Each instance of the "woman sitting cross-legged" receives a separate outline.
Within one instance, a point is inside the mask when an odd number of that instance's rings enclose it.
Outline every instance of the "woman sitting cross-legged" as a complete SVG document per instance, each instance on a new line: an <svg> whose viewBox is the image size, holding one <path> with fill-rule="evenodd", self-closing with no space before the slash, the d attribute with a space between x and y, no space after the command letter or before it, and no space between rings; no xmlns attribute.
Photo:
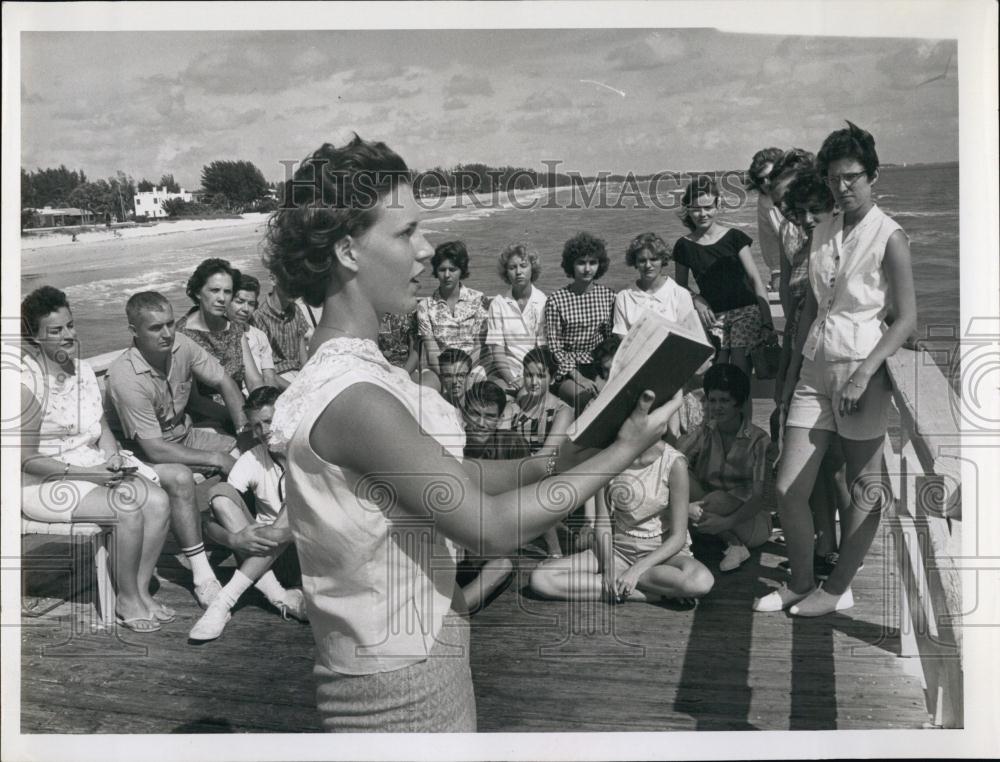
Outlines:
<svg viewBox="0 0 1000 762"><path fill-rule="evenodd" d="M688 601L707 595L715 583L711 572L690 554L690 538L687 531L688 511L688 472L685 457L659 440L645 451L621 474L596 496L596 538L592 547L572 555L542 563L531 573L531 590L544 597L565 600L647 601L668 598Z"/></svg>
<svg viewBox="0 0 1000 762"><path fill-rule="evenodd" d="M763 501L767 464L766 454L770 439L767 433L746 419L742 409L749 396L750 382L746 374L733 364L719 364L711 367L704 376L703 385L708 407L708 420L679 439L677 448L687 456L691 472L691 493L690 515L694 530L699 533L718 536L728 544L719 568L723 572L734 570L751 557L748 548L760 546L770 538L771 520Z"/></svg>

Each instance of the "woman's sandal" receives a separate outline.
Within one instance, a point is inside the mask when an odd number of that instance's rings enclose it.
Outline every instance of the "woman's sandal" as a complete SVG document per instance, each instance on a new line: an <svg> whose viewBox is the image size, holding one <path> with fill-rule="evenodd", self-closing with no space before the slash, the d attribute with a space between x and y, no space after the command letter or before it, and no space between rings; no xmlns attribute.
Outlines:
<svg viewBox="0 0 1000 762"><path fill-rule="evenodd" d="M160 624L155 617L146 618L142 617L136 617L125 619L116 616L116 624L134 632L142 634L155 632L161 629ZM144 623L150 626L140 626Z"/></svg>
<svg viewBox="0 0 1000 762"><path fill-rule="evenodd" d="M176 617L176 611L162 604L157 604L157 608L152 613L152 618L163 624L169 623L175 621Z"/></svg>

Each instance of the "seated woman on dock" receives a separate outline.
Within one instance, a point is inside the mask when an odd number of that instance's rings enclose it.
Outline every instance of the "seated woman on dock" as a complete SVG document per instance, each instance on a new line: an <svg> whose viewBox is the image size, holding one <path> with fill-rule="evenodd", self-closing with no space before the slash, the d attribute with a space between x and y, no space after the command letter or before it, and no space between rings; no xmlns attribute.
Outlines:
<svg viewBox="0 0 1000 762"><path fill-rule="evenodd" d="M746 373L750 372L749 350L768 332L774 331L766 289L750 253L751 239L742 231L721 225L718 221L720 194L715 180L707 175L698 175L689 183L682 197L682 221L690 232L676 242L673 252L677 282L687 289L689 272L694 274L699 291L693 298L695 307L709 335L718 346L716 362L735 364Z"/></svg>
<svg viewBox="0 0 1000 762"><path fill-rule="evenodd" d="M573 407L577 414L597 395L598 368L593 361L593 350L611 333L614 292L596 281L607 272L609 261L604 241L583 231L567 241L562 253L562 268L565 274L574 280L550 295L545 306L545 328L548 344L558 362L554 381L556 394L565 402Z"/></svg>
<svg viewBox="0 0 1000 762"><path fill-rule="evenodd" d="M767 450L770 440L767 433L752 423L742 411L750 392L750 378L733 364L716 364L705 373L703 383L708 409L708 420L679 439L677 447L687 457L690 469L690 516L694 530L699 533L717 536L727 544L719 569L723 572L733 571L750 558L749 548L759 547L770 538L771 520L763 500L767 469Z"/></svg>
<svg viewBox="0 0 1000 762"><path fill-rule="evenodd" d="M246 335L247 343L256 368L248 364L244 366L245 374L242 392L247 393L252 389L265 385L280 388L271 346L267 334L250 322L259 305L260 291L260 284L257 278L249 274L233 269L234 292L227 308L227 318L241 327ZM254 373L255 369L260 371L259 377Z"/></svg>
<svg viewBox="0 0 1000 762"><path fill-rule="evenodd" d="M228 376L241 388L245 383L252 392L254 378L262 383L262 376L253 359L246 334L241 326L228 318L227 311L234 292L234 271L227 260L210 257L199 264L187 282L186 293L195 305L176 324L176 330L191 339L219 361ZM227 420L221 396L211 387L198 383L192 393L189 405L190 412L200 417L202 427L212 424L225 429Z"/></svg>
<svg viewBox="0 0 1000 762"><path fill-rule="evenodd" d="M285 490L283 485L285 466L283 455L270 451L267 442L275 402L281 393L277 387L262 386L250 393L244 408L256 444L240 456L224 483L213 486L208 497L209 510L204 514L206 535L213 541L235 550L241 563L227 584L222 588L190 631L189 638L196 641L213 640L221 635L239 598L252 586L256 587L285 618L294 617L302 621L308 621L302 590L284 589L270 567L290 546L292 539L284 504ZM249 493L253 496L254 513L250 512L242 496Z"/></svg>
<svg viewBox="0 0 1000 762"><path fill-rule="evenodd" d="M543 562L531 573L530 584L532 591L543 597L561 600L655 601L665 597L688 603L709 593L715 581L707 568L691 554L688 530L688 470L684 455L658 440L596 495L595 539L592 547L562 558Z"/></svg>
<svg viewBox="0 0 1000 762"><path fill-rule="evenodd" d="M669 403L650 412L653 394L646 391L610 446L596 454L565 444L557 454L511 461L463 461L464 436L458 414L438 393L417 384L385 360L375 344L381 315L414 309L420 277L433 253L420 228L421 211L414 197L407 164L384 144L354 139L346 146L323 145L300 165L288 186L288 202L269 220L267 265L290 294L325 307L313 339L314 355L276 404L270 441L273 448L287 453L287 501L317 653L318 706L324 727L332 731L475 731L475 696L471 682L468 626L453 608L456 544L498 556L515 551L566 515L660 438L676 406Z"/></svg>
<svg viewBox="0 0 1000 762"><path fill-rule="evenodd" d="M885 506L893 496L883 455L892 390L884 362L902 346L916 325L916 304L908 239L900 226L877 207L871 194L878 179L879 160L872 135L849 122L848 127L829 134L817 155L818 172L830 189L842 213L817 225L812 234L809 267L810 289L800 322L810 330L799 333L803 365L789 405L783 454L779 464L776 485L779 511L791 568L791 583L754 602L757 611L779 611L788 607L793 615L818 616L853 607L852 581L873 540ZM853 501L842 524L839 559L827 580L817 588L813 567L814 525L808 502L824 456L835 439L841 443Z"/></svg>
<svg viewBox="0 0 1000 762"><path fill-rule="evenodd" d="M664 270L672 259L671 251L663 240L656 233L645 233L637 236L629 243L625 256L626 264L638 273L638 279L615 295L612 333L624 336L643 309L649 309L676 323L699 326L698 319L690 292L685 288L680 287Z"/></svg>
<svg viewBox="0 0 1000 762"><path fill-rule="evenodd" d="M440 377L440 355L446 348L457 348L463 350L472 358L474 369L479 368L483 358L487 313L489 301L482 292L461 284L469 275L469 255L465 244L460 241L448 241L437 246L431 261L432 271L439 284L432 295L421 300L417 308L417 321L420 343L430 370ZM476 375L484 379L486 374L481 368Z"/></svg>
<svg viewBox="0 0 1000 762"><path fill-rule="evenodd" d="M104 417L100 389L93 370L81 357L72 315L64 293L47 285L32 291L21 303L23 350L21 385L22 426L21 431L22 515L40 522L87 522L114 526L111 562L117 595L115 611L119 624L139 633L161 630L160 623L174 620L174 611L156 602L149 591L152 575L166 536L170 518L169 501L155 472L118 447Z"/></svg>
<svg viewBox="0 0 1000 762"><path fill-rule="evenodd" d="M486 345L490 353L489 374L510 392L516 391L521 385L524 356L533 348L545 344L544 310L547 296L534 284L541 272L539 255L524 242L507 246L500 252L497 263L498 274L510 287L507 293L494 296L488 309Z"/></svg>

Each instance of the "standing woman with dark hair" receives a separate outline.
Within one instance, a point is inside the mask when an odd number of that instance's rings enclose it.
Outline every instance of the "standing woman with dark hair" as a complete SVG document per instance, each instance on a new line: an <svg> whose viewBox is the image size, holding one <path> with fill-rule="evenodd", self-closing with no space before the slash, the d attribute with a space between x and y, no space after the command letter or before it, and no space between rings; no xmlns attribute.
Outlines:
<svg viewBox="0 0 1000 762"><path fill-rule="evenodd" d="M609 263L604 241L582 231L565 243L562 258L562 268L567 276L573 278L572 282L552 293L545 304L545 327L548 344L556 360L557 367L554 379L558 396L578 413L597 395L599 368L594 362L593 350L611 334L614 292L596 281L606 273Z"/></svg>
<svg viewBox="0 0 1000 762"><path fill-rule="evenodd" d="M801 320L808 330L799 332L803 366L790 403L776 485L781 522L785 534L792 577L790 584L754 602L756 611L773 611L789 608L793 615L817 616L852 607L853 599L850 585L869 548L879 523L881 511L893 494L882 455L892 389L884 363L901 346L916 326L916 305L908 240L901 227L875 205L872 193L880 167L872 135L848 122L848 127L829 134L817 156L818 171L830 189L842 213L818 224L812 234L809 268L810 289ZM824 456L836 437L843 448L852 503L841 523L840 557L825 583L817 588L813 569L814 527L808 500Z"/></svg>
<svg viewBox="0 0 1000 762"><path fill-rule="evenodd" d="M750 373L749 350L761 337L762 331L774 332L766 289L750 253L751 239L741 231L721 225L717 220L721 197L716 182L709 175L697 175L687 186L682 197L682 221L691 233L676 242L673 251L678 284L687 288L689 271L693 273L700 292L694 296L695 307L710 336L714 338L718 346L716 363L733 363L746 373Z"/></svg>
<svg viewBox="0 0 1000 762"><path fill-rule="evenodd" d="M770 146L755 153L747 173L746 184L749 190L758 192L757 211L757 220L758 242L762 258L771 272L779 268L779 242L778 235L783 216L774 203L770 194L771 176L776 163L783 157L782 149Z"/></svg>
<svg viewBox="0 0 1000 762"><path fill-rule="evenodd" d="M415 307L420 277L432 253L420 228L420 209L414 197L407 164L384 144L355 139L343 148L325 144L302 164L286 188L285 202L269 221L267 265L290 295L325 307L313 341L313 356L276 404L270 439L272 449L287 452L287 509L301 563L308 613L317 646L318 705L326 729L346 731L474 731L477 723L468 657L468 627L452 609L456 544L494 556L509 553L541 534L595 492L661 435L678 404L675 400L650 413L653 395L647 391L611 446L596 454L564 444L559 453L506 462L462 460L465 437L457 412L437 393L416 384L384 358L375 342L383 313L404 314ZM559 488L548 478L559 471Z"/></svg>
<svg viewBox="0 0 1000 762"><path fill-rule="evenodd" d="M473 361L474 367L480 363L485 337L488 301L482 292L466 287L460 282L469 276L469 254L462 241L450 241L441 244L435 249L431 262L433 275L438 279L439 285L432 295L420 301L417 310L417 326L429 367L436 375L440 375L439 355L447 348L459 348L469 354Z"/></svg>
<svg viewBox="0 0 1000 762"><path fill-rule="evenodd" d="M186 293L195 305L187 314L177 321L176 328L201 346L219 361L226 373L240 388L246 383L249 392L255 379L260 383L262 376L253 359L247 336L240 324L227 318L227 311L234 292L234 271L227 260L210 258L201 262L187 282ZM202 399L194 403L200 412L214 419L225 419L227 415L205 404L206 399L216 403L221 407L219 395L212 389L199 384L198 393Z"/></svg>

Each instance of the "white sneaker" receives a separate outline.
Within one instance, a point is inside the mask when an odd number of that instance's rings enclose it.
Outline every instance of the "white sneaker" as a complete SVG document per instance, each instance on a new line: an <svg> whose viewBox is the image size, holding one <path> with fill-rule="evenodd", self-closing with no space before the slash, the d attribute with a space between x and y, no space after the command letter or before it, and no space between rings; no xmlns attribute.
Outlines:
<svg viewBox="0 0 1000 762"><path fill-rule="evenodd" d="M813 592L813 590L803 594L796 593L785 585L774 590L763 597L755 599L753 606L753 611L771 613L781 611L801 601Z"/></svg>
<svg viewBox="0 0 1000 762"><path fill-rule="evenodd" d="M853 592L849 586L840 596L828 593L820 587L803 600L790 608L789 613L796 616L809 617L816 617L848 609L854 606Z"/></svg>
<svg viewBox="0 0 1000 762"><path fill-rule="evenodd" d="M222 590L222 585L217 579L213 578L211 580L200 585L195 586L194 592L200 606L205 610L213 602Z"/></svg>
<svg viewBox="0 0 1000 762"><path fill-rule="evenodd" d="M720 571L727 572L735 570L751 557L751 555L748 549L742 544L728 545L724 553L723 558L719 566Z"/></svg>
<svg viewBox="0 0 1000 762"><path fill-rule="evenodd" d="M286 590L281 598L269 601L281 612L283 618L287 620L290 616L303 622L309 622L303 591L299 589L294 588Z"/></svg>
<svg viewBox="0 0 1000 762"><path fill-rule="evenodd" d="M231 618L231 612L225 601L217 596L214 601L208 606L205 612L192 628L189 633L189 639L199 641L209 641L220 637L226 625Z"/></svg>

